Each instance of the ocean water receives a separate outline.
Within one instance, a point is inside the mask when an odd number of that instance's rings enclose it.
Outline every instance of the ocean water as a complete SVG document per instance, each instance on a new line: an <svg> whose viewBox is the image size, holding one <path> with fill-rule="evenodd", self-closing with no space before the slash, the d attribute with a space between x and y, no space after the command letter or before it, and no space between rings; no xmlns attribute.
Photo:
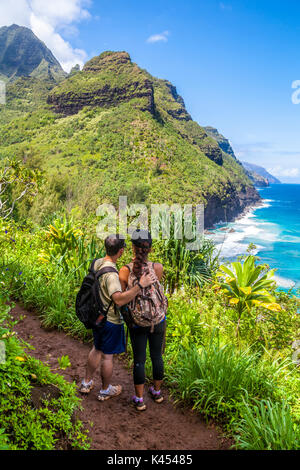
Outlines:
<svg viewBox="0 0 300 470"><path fill-rule="evenodd" d="M248 246L252 241L256 246L255 254L260 257L260 262L267 263L273 268L277 268L275 278L279 289L286 291L293 287L293 294L300 295L300 184L276 184L258 190L263 200L263 205L250 211L244 216L231 223L219 223L208 237L214 240L222 258L233 262L240 254L245 254ZM232 228L235 231L229 232Z"/></svg>

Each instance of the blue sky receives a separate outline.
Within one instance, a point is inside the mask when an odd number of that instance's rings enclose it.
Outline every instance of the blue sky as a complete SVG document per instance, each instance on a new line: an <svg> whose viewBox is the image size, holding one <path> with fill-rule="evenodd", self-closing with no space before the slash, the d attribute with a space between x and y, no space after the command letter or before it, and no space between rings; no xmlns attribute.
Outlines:
<svg viewBox="0 0 300 470"><path fill-rule="evenodd" d="M215 127L230 140L239 159L259 164L273 171L283 182L300 182L300 145L299 140L300 118L300 104L292 104L292 83L300 78L300 2L295 1L245 0L188 0L184 2L176 0L154 0L150 2L115 0L54 0L47 6L40 0L17 0L11 9L4 0L0 0L0 25L14 22L29 26L50 47L67 70L76 60L81 63L105 50L126 50L131 54L132 60L155 76L170 80L184 99L188 110L199 125L210 125Z"/></svg>

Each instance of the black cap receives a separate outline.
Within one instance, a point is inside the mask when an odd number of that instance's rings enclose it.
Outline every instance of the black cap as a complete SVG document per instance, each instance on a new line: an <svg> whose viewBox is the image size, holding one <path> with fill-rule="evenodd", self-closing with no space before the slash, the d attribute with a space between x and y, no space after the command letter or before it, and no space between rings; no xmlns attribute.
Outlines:
<svg viewBox="0 0 300 470"><path fill-rule="evenodd" d="M145 242L149 244L150 247L152 244L152 240L150 232L146 230L144 230L136 229L132 234L131 242L136 246L139 247L143 246Z"/></svg>

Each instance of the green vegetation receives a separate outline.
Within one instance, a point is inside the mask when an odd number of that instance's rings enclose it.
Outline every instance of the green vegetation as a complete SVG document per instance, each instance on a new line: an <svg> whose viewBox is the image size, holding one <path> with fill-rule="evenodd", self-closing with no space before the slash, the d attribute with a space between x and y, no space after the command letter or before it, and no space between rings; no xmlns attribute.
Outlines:
<svg viewBox="0 0 300 470"><path fill-rule="evenodd" d="M240 164L231 156L222 152L215 140L207 135L204 129L191 119L185 108L183 100L169 82L155 78L132 62L127 53L117 53L107 52L89 61L81 71L69 77L56 86L52 81L22 78L7 86L8 104L0 108L0 164L4 165L7 158L21 160L26 167L42 170L45 177L34 203L29 207L24 203L18 205L15 216L21 218L28 214L34 221L45 224L53 213L80 207L82 219L92 215L100 203L111 202L117 205L119 194L127 195L129 203L203 203L207 205L210 199L205 218L207 225L216 221L216 210L224 220L240 210L247 204L258 201L259 197ZM238 196L243 192L243 200Z"/></svg>
<svg viewBox="0 0 300 470"><path fill-rule="evenodd" d="M179 261L186 258L184 243L178 248L174 241L155 241L150 259L161 260L166 266L165 286L168 290L169 303L165 357L166 381L176 400L186 402L208 419L212 418L221 424L228 434L236 437L236 448L274 449L281 448L293 449L299 447L299 431L300 411L298 401L300 389L298 365L292 362L292 343L300 334L299 301L295 296L276 291L272 282L264 286L265 294L275 299L280 308L270 310L265 302L248 303L247 313L237 318L237 308L224 294L216 274L220 271L213 245L204 242L197 253L193 254L192 264ZM1 243L4 248L6 269L2 269L0 282L4 282L13 296L29 308L35 307L44 325L57 327L83 339L90 339L90 334L76 318L74 310L75 296L88 265L94 255L99 256L103 253L102 242L92 240L83 227L80 232L75 222L65 217L55 221L47 228L19 226L11 222L3 223L1 231ZM247 272L248 281L258 282L256 276L258 271L269 279L270 272L266 266L259 266L249 254L246 260L240 262L241 272ZM120 266L129 261L131 254L130 248L120 262ZM51 260L41 259L41 253L51 250ZM62 357L60 367L69 367L68 358ZM284 421L285 431L279 439L279 430ZM75 255L80 241L81 258ZM201 260L198 272L195 260ZM237 338L236 330L239 319L239 333ZM261 435L261 439L257 443L257 435ZM146 367L150 374L150 363Z"/></svg>
<svg viewBox="0 0 300 470"><path fill-rule="evenodd" d="M20 341L16 336L12 328L15 324L9 316L10 307L6 302L5 294L2 290L0 298L0 339L5 348L5 358L0 363L1 380L0 389L0 449L21 450L85 449L89 447L86 433L82 428L82 423L74 418L74 412L80 405L80 401L76 394L76 385L67 383L59 374L53 374L47 366L24 352L24 347L30 347L25 343ZM66 358L61 358L61 368L68 366Z"/></svg>
<svg viewBox="0 0 300 470"><path fill-rule="evenodd" d="M291 414L290 408L284 400L280 403L273 403L268 400L263 400L251 407L245 402L244 417L237 428L238 435L236 437L240 449L247 450L300 450L300 438L299 427L293 421Z"/></svg>
<svg viewBox="0 0 300 470"><path fill-rule="evenodd" d="M273 277L275 270L271 270L264 273L266 270L263 265L255 266L255 257L250 255L244 261L244 263L238 262L232 262L230 268L224 265L220 266L217 276L226 278L221 284L222 291L229 300L229 304L234 305L237 311L237 335L239 331L239 327L242 315L251 312L251 308L255 306L261 306L268 310L275 311L281 311L280 305L275 302L275 297L270 294L269 290L274 284Z"/></svg>
<svg viewBox="0 0 300 470"><path fill-rule="evenodd" d="M130 203L205 203L205 225L233 217L250 203L258 202L259 198L241 164L237 161L227 140L212 129L201 127L192 120L174 86L168 81L155 78L132 62L127 53L108 51L89 61L82 71L75 70L59 84L49 76L45 79L33 76L20 78L7 85L7 105L0 107L0 175L1 201L0 238L2 261L0 271L0 283L3 288L0 335L7 344L8 360L0 367L3 375L0 405L0 448L48 449L61 446L61 439L66 438L73 448L86 448L86 438L79 425L71 426L71 416L78 403L74 387L24 352L24 347L13 335L6 302L7 296L38 312L43 325L59 328L80 339L89 340L91 335L76 318L74 308L75 296L92 259L103 256L103 244L95 237L96 209L100 203L118 203L119 195L126 195ZM185 240L168 239L154 242L150 259L162 262L165 269L164 284L169 300L165 357L166 381L176 400L188 403L206 418L214 418L230 436L235 436L235 447L243 449L299 449L299 365L292 361L292 343L300 338L299 298L277 291L269 268L251 255L229 266L221 266L213 244L203 237L197 251L188 251ZM59 387L59 395L36 409L29 400L36 385ZM58 368L70 367L69 357L63 355L58 361ZM119 266L126 264L133 255L129 247Z"/></svg>

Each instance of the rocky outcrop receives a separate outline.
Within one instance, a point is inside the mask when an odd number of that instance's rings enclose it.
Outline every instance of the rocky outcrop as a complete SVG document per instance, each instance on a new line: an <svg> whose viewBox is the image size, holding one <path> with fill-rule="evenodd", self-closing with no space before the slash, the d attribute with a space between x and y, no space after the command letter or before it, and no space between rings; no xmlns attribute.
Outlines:
<svg viewBox="0 0 300 470"><path fill-rule="evenodd" d="M166 87L170 94L173 99L169 101L173 104L173 106L166 107L166 109L169 115L176 119L187 121L191 120L192 119L189 113L187 112L183 98L177 93L177 91L176 87L169 82L168 81L164 81ZM174 100L176 102L177 106L178 107L174 108Z"/></svg>
<svg viewBox="0 0 300 470"><path fill-rule="evenodd" d="M238 193L235 188L231 186L228 189L226 195L221 198L220 196L211 196L207 195L207 201L204 212L204 220L205 228L212 228L214 224L222 221L227 222L233 221L236 217L241 215L245 210L252 206L256 206L261 204L262 200L260 196L254 187L245 187Z"/></svg>
<svg viewBox="0 0 300 470"><path fill-rule="evenodd" d="M116 71L123 65L131 65L131 60L130 55L126 52L122 52L106 51L100 55L92 58L85 64L83 68L83 72L99 73L100 72L107 71L112 69Z"/></svg>
<svg viewBox="0 0 300 470"><path fill-rule="evenodd" d="M210 126L209 126L204 127L204 128L208 135L215 139L218 142L219 146L223 151L237 160L233 150L228 139L226 139L223 135L218 132L218 130Z"/></svg>
<svg viewBox="0 0 300 470"><path fill-rule="evenodd" d="M245 169L245 172L249 178L253 183L256 187L267 187L269 186L269 182L267 179L253 171L249 171Z"/></svg>
<svg viewBox="0 0 300 470"><path fill-rule="evenodd" d="M222 166L223 164L223 158L222 153L219 147L215 146L210 143L204 143L199 145L199 146L203 152L210 160L214 161L217 165Z"/></svg>
<svg viewBox="0 0 300 470"><path fill-rule="evenodd" d="M82 72L77 72L50 93L47 102L51 107L54 112L66 115L70 115L78 113L81 109L87 106L108 108L117 106L123 102L134 101L134 106L143 111L148 111L154 115L155 111L153 85L150 79L136 66L131 61L129 54L125 52L114 52L108 51L88 61L83 68Z"/></svg>
<svg viewBox="0 0 300 470"><path fill-rule="evenodd" d="M47 102L51 107L54 112L66 115L72 115L77 113L86 106L93 107L100 107L107 108L117 106L123 102L127 102L135 99L139 99L139 103L136 103L136 107L143 111L148 111L154 115L155 112L153 89L151 82L145 79L143 82L131 82L130 86L122 88L112 87L108 84L105 85L91 92L83 92L76 94L70 92L59 94L53 93L48 96Z"/></svg>

